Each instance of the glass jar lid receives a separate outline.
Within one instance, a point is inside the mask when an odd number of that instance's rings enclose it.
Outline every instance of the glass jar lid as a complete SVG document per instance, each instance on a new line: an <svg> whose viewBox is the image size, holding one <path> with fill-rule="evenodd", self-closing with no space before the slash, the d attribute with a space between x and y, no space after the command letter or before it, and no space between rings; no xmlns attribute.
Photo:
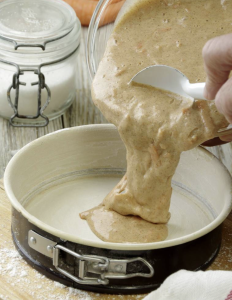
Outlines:
<svg viewBox="0 0 232 300"><path fill-rule="evenodd" d="M29 44L38 45L49 42L49 47L51 52L52 43L57 50L57 40L66 37L66 39L61 42L67 42L69 35L72 35L72 42L79 41L78 26L79 30L81 25L77 26L77 20L78 20L74 11L68 4L61 0L4 0L0 2L0 37L5 38L0 40L0 49L12 48L12 39L14 45L18 44L22 44L31 45ZM73 37L73 28L77 32Z"/></svg>

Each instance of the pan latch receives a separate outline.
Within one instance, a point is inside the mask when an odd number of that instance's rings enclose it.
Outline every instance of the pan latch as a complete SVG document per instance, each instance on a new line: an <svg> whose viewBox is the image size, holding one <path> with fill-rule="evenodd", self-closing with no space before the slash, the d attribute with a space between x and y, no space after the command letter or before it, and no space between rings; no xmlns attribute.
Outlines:
<svg viewBox="0 0 232 300"><path fill-rule="evenodd" d="M87 255L82 255L67 248L62 245L56 243L51 240L44 237L32 230L28 231L28 243L30 247L44 255L45 255L53 259L53 264L56 269L61 273L75 282L79 284L86 285L109 285L109 279L126 279L136 277L140 277L151 278L154 274L154 270L151 264L143 258L139 257L127 259L116 259L108 258L103 256ZM77 277L71 274L65 270L60 267L60 252L62 251L67 253L70 255L75 257L78 261L79 268ZM128 269L130 269L130 264L139 264L145 267L146 265L148 273L138 272L129 272ZM132 270L136 270L136 266L133 266Z"/></svg>
<svg viewBox="0 0 232 300"><path fill-rule="evenodd" d="M54 252L53 260L53 264L56 268L56 269L67 277L80 284L87 285L105 285L109 284L109 279L126 279L136 277L144 277L149 278L154 275L154 270L152 266L144 259L140 257L133 258L129 259L113 259L105 257L100 256L88 255L81 255L59 244L54 246L53 254ZM75 257L79 260L79 272L78 277L74 276L66 271L59 267L59 254L61 250ZM149 273L136 272L132 273L127 273L127 268L129 264L136 262L140 262L148 267Z"/></svg>

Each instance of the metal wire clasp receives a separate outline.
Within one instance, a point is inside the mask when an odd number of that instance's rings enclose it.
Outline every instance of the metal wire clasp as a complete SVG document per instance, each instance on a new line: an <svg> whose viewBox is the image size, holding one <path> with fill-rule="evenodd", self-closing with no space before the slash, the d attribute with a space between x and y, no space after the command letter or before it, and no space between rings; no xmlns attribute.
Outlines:
<svg viewBox="0 0 232 300"><path fill-rule="evenodd" d="M6 60L0 59L0 62L6 64L16 67L16 72L14 73L12 82L11 86L7 89L7 99L14 112L9 121L12 126L17 127L42 127L46 126L49 122L48 116L44 115L44 111L48 105L51 99L51 92L48 86L45 81L45 77L41 70L42 67L49 66L61 62L65 60L71 56L78 50L79 44L72 52L61 58L48 62L33 66L30 68L24 68L17 64ZM34 74L38 75L38 81L30 84L33 86L38 84L37 107L37 112L35 116L29 115L23 115L19 114L18 110L19 102L19 97L20 85L26 85L26 83L20 81L20 76L26 72L34 72ZM14 47L14 50L18 50L18 48L23 47L41 48L43 51L46 49L46 45L55 41L57 41L63 38L72 32L73 28L57 38L45 40L42 44L19 43L15 40L4 36L5 35L0 35L0 39L12 43ZM28 124L14 122L16 118L25 119L36 119L40 117L45 121L37 124ZM42 107L41 97L41 93L44 88L47 92L47 98L45 103ZM11 92L13 88L15 91L15 98L13 103L11 97Z"/></svg>
<svg viewBox="0 0 232 300"><path fill-rule="evenodd" d="M105 257L100 256L88 255L81 255L61 245L58 244L53 247L53 264L58 271L67 277L80 284L85 285L109 285L109 279L126 279L136 277L142 277L149 278L154 275L154 270L150 263L149 263L144 259L140 257L133 258L129 259L113 259ZM64 270L59 266L59 255L61 250L75 257L79 260L79 273L77 277ZM149 269L149 273L131 273L127 274L127 265L134 262L141 262ZM92 277L88 276L88 274L95 275Z"/></svg>
<svg viewBox="0 0 232 300"><path fill-rule="evenodd" d="M80 284L87 285L107 285L110 281L107 279L96 278L87 276L86 262L90 262L98 265L102 272L105 272L108 266L109 262L108 258L104 257L88 256L81 255L63 246L58 244L53 249L53 264L58 271L67 277ZM75 257L79 260L79 272L78 277L73 275L59 267L59 255L61 250Z"/></svg>
<svg viewBox="0 0 232 300"><path fill-rule="evenodd" d="M21 68L18 66L13 64L17 69L16 73L13 76L12 85L8 88L7 93L7 99L14 112L9 121L12 126L17 127L33 127L31 126L37 127L41 127L46 126L49 122L49 121L48 117L43 114L44 111L48 105L50 101L51 97L51 92L49 88L45 82L45 78L43 73L41 72L40 68L28 69L30 68ZM20 85L26 86L26 83L20 81L20 76L25 74L24 73L27 72L32 72L37 75L38 75L38 81L36 82L32 82L31 85L33 86L38 85L37 106L37 111L36 115L32 116L33 115L25 115L19 114L18 108L19 98L19 93ZM33 125L29 124L17 124L14 120L15 118L28 119L37 119L38 117L42 117L45 121L42 123L38 125L38 124ZM47 93L47 99L44 105L42 107L41 95L42 89L46 89ZM15 91L15 95L14 104L11 98L11 92L13 88Z"/></svg>
<svg viewBox="0 0 232 300"><path fill-rule="evenodd" d="M43 236L32 230L28 231L28 243L31 248L40 253L44 255L53 259L53 266L61 273L75 282L79 284L86 285L109 285L109 279L126 279L136 277L141 277L150 278L155 274L154 269L152 265L146 260L144 258L138 257L126 259L117 259L100 256L92 255L83 255L73 251L64 246L53 241ZM61 265L60 259L62 255L61 251L65 252L72 256L78 260L77 264L79 268L77 270L77 275L75 276L71 274L67 271L62 268ZM148 269L148 273L138 272L128 272L128 265L131 263L139 263L144 266ZM132 266L132 270L136 270L137 266Z"/></svg>

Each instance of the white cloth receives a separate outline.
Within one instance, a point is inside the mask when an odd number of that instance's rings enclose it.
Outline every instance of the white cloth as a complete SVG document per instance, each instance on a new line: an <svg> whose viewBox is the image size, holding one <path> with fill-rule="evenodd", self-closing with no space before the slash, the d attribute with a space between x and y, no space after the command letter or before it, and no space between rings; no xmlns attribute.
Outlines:
<svg viewBox="0 0 232 300"><path fill-rule="evenodd" d="M173 274L166 279L159 289L155 290L143 299L145 300L232 300L232 271L201 271L193 272L182 270Z"/></svg>

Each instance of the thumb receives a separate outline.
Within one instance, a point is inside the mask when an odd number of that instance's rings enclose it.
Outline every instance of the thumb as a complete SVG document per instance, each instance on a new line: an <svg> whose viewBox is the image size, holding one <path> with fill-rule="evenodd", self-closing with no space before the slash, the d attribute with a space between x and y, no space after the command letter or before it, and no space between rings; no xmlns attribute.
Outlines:
<svg viewBox="0 0 232 300"><path fill-rule="evenodd" d="M208 41L205 45L202 52L203 56L205 69L207 76L206 84L204 94L205 98L209 100L213 100L219 90L227 80L232 69L232 34L228 34L221 36L217 37Z"/></svg>
<svg viewBox="0 0 232 300"><path fill-rule="evenodd" d="M220 89L216 95L215 102L217 108L219 112L223 114L226 118L228 122L232 124L232 77L229 79L228 79Z"/></svg>

